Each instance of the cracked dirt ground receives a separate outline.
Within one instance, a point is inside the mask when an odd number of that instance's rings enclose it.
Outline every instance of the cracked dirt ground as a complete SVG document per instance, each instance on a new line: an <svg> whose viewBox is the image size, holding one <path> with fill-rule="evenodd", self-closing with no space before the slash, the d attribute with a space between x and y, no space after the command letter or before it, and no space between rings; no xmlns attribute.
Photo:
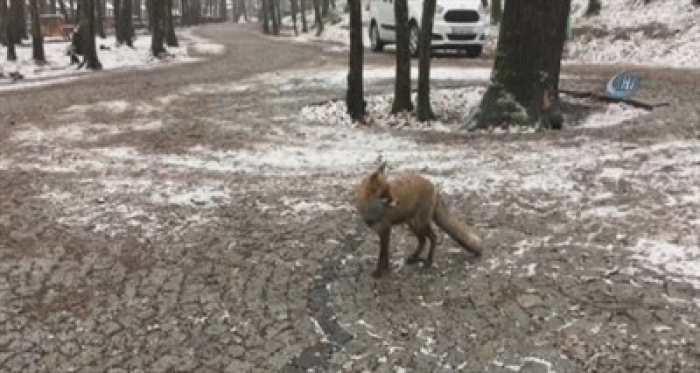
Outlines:
<svg viewBox="0 0 700 373"><path fill-rule="evenodd" d="M697 336L699 317L700 146L698 72L644 71L647 94L672 103L622 126L541 134L501 135L374 131L300 122L298 115L303 105L342 95L342 86L303 83L324 66L343 66L343 55L320 56L316 47L283 42L266 47L253 29L209 25L198 32L228 46L226 54L200 64L133 74L114 74L44 90L1 94L0 145L0 370L10 372L125 371L228 371L467 372L698 371L700 358ZM416 243L406 230L396 229L392 243L393 275L379 282L368 276L376 262L377 239L360 224L350 204L353 188L381 154L389 163L389 173L416 171L427 175L444 190L454 212L476 226L489 244L486 257L475 262L445 237L430 270L401 264ZM588 78L563 84L602 85L612 69L567 67ZM276 74L257 75L283 67L304 69L302 76L286 82Z"/></svg>

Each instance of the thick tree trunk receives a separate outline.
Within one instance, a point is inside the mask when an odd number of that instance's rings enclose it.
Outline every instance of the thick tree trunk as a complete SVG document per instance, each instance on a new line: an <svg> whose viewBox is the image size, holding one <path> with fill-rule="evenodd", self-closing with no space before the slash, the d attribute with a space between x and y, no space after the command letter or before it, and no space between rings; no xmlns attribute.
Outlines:
<svg viewBox="0 0 700 373"><path fill-rule="evenodd" d="M585 16L590 16L599 15L601 10L602 6L601 0L589 0L588 6L586 12L585 11Z"/></svg>
<svg viewBox="0 0 700 373"><path fill-rule="evenodd" d="M430 102L430 70L431 54L432 50L431 45L433 26L434 15L436 6L436 0L426 0L424 1L419 43L419 72L417 102L417 116L420 121L429 121L435 118Z"/></svg>
<svg viewBox="0 0 700 373"><path fill-rule="evenodd" d="M114 0L116 37L117 43L119 45L125 44L129 47L133 47L133 39L132 8L132 4L131 0Z"/></svg>
<svg viewBox="0 0 700 373"><path fill-rule="evenodd" d="M165 33L166 45L170 47L178 47L179 43L176 35L174 30L173 13L173 0L165 0L165 10L164 8L165 16Z"/></svg>
<svg viewBox="0 0 700 373"><path fill-rule="evenodd" d="M44 64L46 61L44 50L43 39L40 22L38 0L29 0L29 4L32 22L32 57L35 62Z"/></svg>
<svg viewBox="0 0 700 373"><path fill-rule="evenodd" d="M22 39L29 39L29 31L27 27L27 18L28 12L27 5L25 1L26 0L22 0L17 3L20 5L19 16L20 14L20 20L19 31Z"/></svg>
<svg viewBox="0 0 700 373"><path fill-rule="evenodd" d="M301 8L300 12L302 25L302 33L308 33L308 28L306 14L308 8L307 3L308 0L301 0L300 2Z"/></svg>
<svg viewBox="0 0 700 373"><path fill-rule="evenodd" d="M394 0L394 9L396 29L396 71L394 100L391 113L396 113L404 111L412 111L413 107L411 99L411 89L410 68L411 58L409 44L409 34L408 15L407 0Z"/></svg>
<svg viewBox="0 0 700 373"><path fill-rule="evenodd" d="M491 3L491 24L496 25L500 23L502 16L502 3L500 3L504 0L492 0Z"/></svg>
<svg viewBox="0 0 700 373"><path fill-rule="evenodd" d="M365 104L363 92L363 50L362 27L362 9L361 0L349 0L350 12L350 48L348 82L347 97L346 97L348 113L354 121L363 121L365 114Z"/></svg>
<svg viewBox="0 0 700 373"><path fill-rule="evenodd" d="M49 2L49 6L51 14L57 14L57 4L56 0L50 0Z"/></svg>
<svg viewBox="0 0 700 373"><path fill-rule="evenodd" d="M323 17L327 17L329 13L329 9L330 3L329 5L329 0L321 0L322 4L322 15Z"/></svg>
<svg viewBox="0 0 700 373"><path fill-rule="evenodd" d="M323 20L320 7L320 1L322 0L312 0L313 2L315 17L315 25L317 29L316 36L320 36L323 32L324 28Z"/></svg>
<svg viewBox="0 0 700 373"><path fill-rule="evenodd" d="M161 57L166 51L164 47L163 12L164 7L162 5L161 0L150 0L149 13L149 23L152 30L151 50L153 57Z"/></svg>
<svg viewBox="0 0 700 373"><path fill-rule="evenodd" d="M106 36L104 25L104 20L106 1L104 0L97 0L96 9L96 31L98 36L103 39L107 37Z"/></svg>
<svg viewBox="0 0 700 373"><path fill-rule="evenodd" d="M10 33L10 41L16 44L21 44L22 40L25 36L26 32L23 33L22 23L24 23L26 19L24 13L23 0L10 0L11 7L9 13L9 27L12 29ZM26 26L24 29L26 30Z"/></svg>
<svg viewBox="0 0 700 373"><path fill-rule="evenodd" d="M567 23L572 0L564 0L553 2L546 0L506 0L491 82L483 98L476 118L478 127L500 126L504 124L533 125L547 119L559 109L558 101L559 77ZM561 123L551 123L552 127L559 127Z"/></svg>
<svg viewBox="0 0 700 373"><path fill-rule="evenodd" d="M6 45L7 47L7 61L16 61L17 59L15 47L15 43L13 41L14 37L12 34L13 30L11 18L12 13L11 8L8 8L6 1L0 0L0 13L5 15L4 27L0 29L0 33L4 34L7 41Z"/></svg>
<svg viewBox="0 0 700 373"><path fill-rule="evenodd" d="M98 58L95 40L96 33L95 26L95 4L96 0L82 0L81 11L82 9L81 22L80 28L81 27L83 34L83 49L85 60L86 68L94 70L99 70L103 68Z"/></svg>
<svg viewBox="0 0 700 373"><path fill-rule="evenodd" d="M7 24L8 26L8 11L7 2L0 0L0 45L6 46L8 43Z"/></svg>

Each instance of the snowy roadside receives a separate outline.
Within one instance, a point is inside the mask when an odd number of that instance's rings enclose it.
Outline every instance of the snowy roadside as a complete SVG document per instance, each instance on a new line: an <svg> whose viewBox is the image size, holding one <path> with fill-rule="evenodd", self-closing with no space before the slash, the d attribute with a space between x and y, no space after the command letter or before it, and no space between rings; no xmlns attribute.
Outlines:
<svg viewBox="0 0 700 373"><path fill-rule="evenodd" d="M617 64L627 66L663 66L683 68L695 68L700 57L700 25L697 20L700 19L700 7L695 7L690 4L690 0L673 0L652 2L644 6L641 1L619 0L604 0L601 15L590 17L583 16L589 0L572 0L572 17L574 32L574 38L566 44L564 64ZM349 43L349 15L343 12L343 4L341 2L329 18L322 35L316 36L314 28L308 33L296 36L292 39L299 42L327 42L332 44L331 50L347 50ZM487 32L487 40L486 51L491 50L495 47L499 27L489 26ZM370 45L366 26L369 21L369 13L363 5L363 38L365 47ZM308 14L309 25L313 25L313 13ZM287 26L291 26L291 20L287 17L283 23Z"/></svg>
<svg viewBox="0 0 700 373"><path fill-rule="evenodd" d="M169 56L163 59L156 59L150 53L150 47L151 39L150 35L138 35L134 41L134 47L117 46L114 35L103 39L97 38L98 57L103 67L103 71L110 71L126 69L150 69L180 63L189 63L201 60L203 55L223 54L223 46L209 41L193 34L190 29L178 29L177 34L179 38L180 46L167 48ZM0 64L0 91L14 90L32 87L62 83L92 75L96 73L85 69L77 70L75 65L70 65L70 59L66 53L70 43L48 39L44 46L47 63L42 65L37 65L32 59L31 40L25 40L24 44L16 48L18 60L13 62L2 60ZM24 78L15 81L10 75L18 72Z"/></svg>

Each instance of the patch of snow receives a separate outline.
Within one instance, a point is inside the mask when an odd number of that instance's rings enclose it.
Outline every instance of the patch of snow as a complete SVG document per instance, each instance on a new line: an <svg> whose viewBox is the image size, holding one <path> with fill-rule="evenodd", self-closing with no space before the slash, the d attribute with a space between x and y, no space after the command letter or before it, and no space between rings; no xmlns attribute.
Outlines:
<svg viewBox="0 0 700 373"><path fill-rule="evenodd" d="M17 61L8 61L0 58L0 73L7 75L14 72L20 73L25 78L15 82L0 78L0 91L22 89L67 82L100 73L83 69L77 70L75 65L70 65L70 58L66 53L70 43L63 41L45 41L44 48L47 62L43 64L36 64L32 58L31 42L16 46ZM169 58L161 59L155 59L150 53L151 36L147 35L137 35L134 41L134 47L118 46L114 36L109 36L104 39L96 38L96 45L98 49L98 57L102 65L103 70L110 70L130 68L149 68L180 63L193 62L199 60L189 56L187 49L192 47L199 53L221 53L223 48L191 33L189 30L183 31L177 30L182 47L168 47Z"/></svg>
<svg viewBox="0 0 700 373"><path fill-rule="evenodd" d="M584 122L576 126L578 128L596 128L614 126L640 116L648 113L649 111L620 103L609 103L603 107L605 107L603 111L593 113L586 118Z"/></svg>
<svg viewBox="0 0 700 373"><path fill-rule="evenodd" d="M663 241L644 239L640 239L631 250L634 254L632 258L640 261L646 268L651 269L662 274L674 277L679 280L692 284L696 289L700 289L700 236L696 235L695 239L697 242L693 245L681 245Z"/></svg>

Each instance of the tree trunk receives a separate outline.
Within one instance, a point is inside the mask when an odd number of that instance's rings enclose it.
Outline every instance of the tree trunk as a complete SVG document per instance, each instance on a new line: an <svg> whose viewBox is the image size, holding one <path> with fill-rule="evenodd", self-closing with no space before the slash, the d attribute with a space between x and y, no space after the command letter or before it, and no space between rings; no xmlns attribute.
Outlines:
<svg viewBox="0 0 700 373"><path fill-rule="evenodd" d="M347 96L346 98L348 113L354 121L363 121L365 114L365 104L363 92L363 52L362 25L362 9L361 0L349 0L350 12L350 48L348 82Z"/></svg>
<svg viewBox="0 0 700 373"><path fill-rule="evenodd" d="M27 6L25 0L22 0L17 3L20 5L19 16L20 14L20 22L19 31L22 39L28 39L29 37L29 31L27 27L27 13L28 15Z"/></svg>
<svg viewBox="0 0 700 373"><path fill-rule="evenodd" d="M10 41L15 44L21 44L23 38L25 34L23 33L22 24L26 19L23 13L23 0L10 0L9 25L12 29L10 33Z"/></svg>
<svg viewBox="0 0 700 373"><path fill-rule="evenodd" d="M291 14L293 26L294 34L296 36L299 34L298 29L297 22L298 4L298 0L290 0L291 2Z"/></svg>
<svg viewBox="0 0 700 373"><path fill-rule="evenodd" d="M424 1L419 43L419 72L417 102L417 116L420 121L429 121L435 118L430 102L430 72L431 54L432 50L431 45L433 26L434 15L436 6L436 0L426 0Z"/></svg>
<svg viewBox="0 0 700 373"><path fill-rule="evenodd" d="M585 11L585 16L590 16L599 15L601 10L602 6L601 0L589 0L588 6L586 12Z"/></svg>
<svg viewBox="0 0 700 373"><path fill-rule="evenodd" d="M268 8L270 12L267 18L271 19L272 27L272 31L273 35L279 35L280 28L279 21L278 12L279 0L268 0L269 7Z"/></svg>
<svg viewBox="0 0 700 373"><path fill-rule="evenodd" d="M165 10L164 8L165 16L165 33L166 45L170 47L178 47L179 43L176 35L174 30L173 13L173 0L165 0Z"/></svg>
<svg viewBox="0 0 700 373"><path fill-rule="evenodd" d="M329 13L329 0L321 0L322 4L322 15L323 17L327 17Z"/></svg>
<svg viewBox="0 0 700 373"><path fill-rule="evenodd" d="M411 99L411 87L410 68L411 58L409 44L409 34L408 15L407 0L394 0L394 9L396 29L396 70L394 100L391 112L393 114L404 111L412 111L413 107Z"/></svg>
<svg viewBox="0 0 700 373"><path fill-rule="evenodd" d="M320 36L323 33L324 27L322 16L321 14L320 3L321 0L312 0L313 2L314 9L315 15L315 25L317 29L316 36Z"/></svg>
<svg viewBox="0 0 700 373"><path fill-rule="evenodd" d="M7 31L8 17L7 15L8 11L7 2L0 0L0 45L6 46L8 43L8 36Z"/></svg>
<svg viewBox="0 0 700 373"><path fill-rule="evenodd" d="M107 37L106 36L104 25L104 20L106 1L104 0L97 0L96 7L96 31L98 36L103 39Z"/></svg>
<svg viewBox="0 0 700 373"><path fill-rule="evenodd" d="M226 22L228 20L227 9L227 0L220 0L219 6L219 10L220 16L222 22Z"/></svg>
<svg viewBox="0 0 700 373"><path fill-rule="evenodd" d="M262 0L262 5L261 3L260 11L261 17L258 17L262 20L261 24L262 24L263 33L265 34L269 34L270 32L270 27L269 10L270 2L273 0Z"/></svg>
<svg viewBox="0 0 700 373"><path fill-rule="evenodd" d="M300 1L301 9L300 13L301 17L302 27L302 32L304 33L308 33L308 28L306 14L308 8L307 5L307 1L309 0L302 0Z"/></svg>
<svg viewBox="0 0 700 373"><path fill-rule="evenodd" d="M32 25L32 57L35 62L42 64L46 62L44 50L43 40L43 36L41 30L40 20L39 13L38 0L29 0L29 7L31 15Z"/></svg>
<svg viewBox="0 0 700 373"><path fill-rule="evenodd" d="M502 5L501 0L492 0L491 3L491 24L496 25L500 23L502 16Z"/></svg>
<svg viewBox="0 0 700 373"><path fill-rule="evenodd" d="M152 30L151 51L154 57L160 58L166 51L164 47L163 12L164 6L155 2L160 2L163 0L150 0L149 13L149 23Z"/></svg>
<svg viewBox="0 0 700 373"><path fill-rule="evenodd" d="M0 29L0 33L4 33L5 37L7 41L7 61L16 61L17 59L15 47L15 43L13 41L14 37L12 34L13 30L12 23L11 19L12 9L7 7L7 2L0 0L0 13L5 15L4 29Z"/></svg>
<svg viewBox="0 0 700 373"><path fill-rule="evenodd" d="M99 70L103 68L98 58L95 40L96 33L95 26L95 4L96 0L82 0L81 11L82 9L81 24L80 26L83 33L83 49L85 60L86 68L94 70Z"/></svg>
<svg viewBox="0 0 700 373"><path fill-rule="evenodd" d="M50 4L49 5L51 14L57 14L57 4L56 0L50 0Z"/></svg>
<svg viewBox="0 0 700 373"><path fill-rule="evenodd" d="M120 45L124 44L133 49L133 41L134 35L132 15L132 0L114 0L116 35L117 44Z"/></svg>
<svg viewBox="0 0 700 373"><path fill-rule="evenodd" d="M541 120L547 120L551 114L558 112L559 77L567 24L571 4L571 0L564 0L553 2L546 0L506 0L505 10L501 26L491 82L482 100L479 111L476 116L477 126L482 128L506 124L535 125ZM560 127L561 123L552 123L552 127Z"/></svg>

